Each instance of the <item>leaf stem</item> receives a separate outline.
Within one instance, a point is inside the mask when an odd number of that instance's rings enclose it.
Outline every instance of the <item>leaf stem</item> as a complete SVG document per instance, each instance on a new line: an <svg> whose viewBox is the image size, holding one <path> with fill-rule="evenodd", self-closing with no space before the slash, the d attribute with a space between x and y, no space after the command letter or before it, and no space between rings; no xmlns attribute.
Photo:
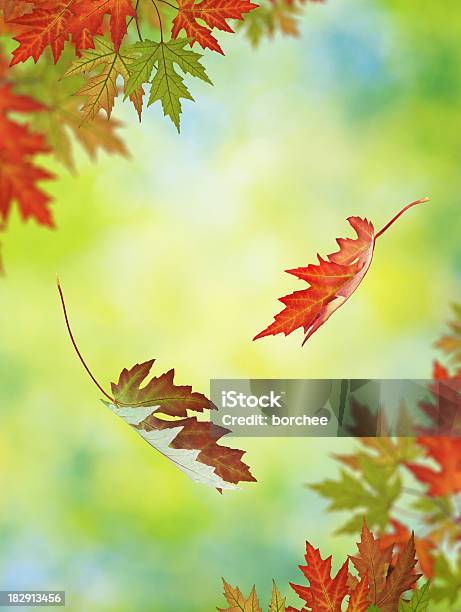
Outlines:
<svg viewBox="0 0 461 612"><path fill-rule="evenodd" d="M60 297L66 325L70 339L77 355L82 364L93 382L105 397L110 400L113 404L117 404L116 400L106 392L98 382L87 365L83 357L80 352L73 335L71 327L69 321L65 302L64 297L60 283L59 278L57 280L57 285Z"/></svg>
<svg viewBox="0 0 461 612"><path fill-rule="evenodd" d="M416 205L429 201L429 198L426 197L415 201L411 203L406 206L389 221L375 236L375 240L385 232L403 213L410 208Z"/></svg>
<svg viewBox="0 0 461 612"><path fill-rule="evenodd" d="M163 30L162 21L161 17L160 12L156 3L155 0L151 0L157 14L157 16L159 21L160 35L162 44L164 40L163 35Z"/></svg>
<svg viewBox="0 0 461 612"><path fill-rule="evenodd" d="M157 0L160 2L167 5L177 11L178 9L178 7L172 4L166 0Z"/></svg>

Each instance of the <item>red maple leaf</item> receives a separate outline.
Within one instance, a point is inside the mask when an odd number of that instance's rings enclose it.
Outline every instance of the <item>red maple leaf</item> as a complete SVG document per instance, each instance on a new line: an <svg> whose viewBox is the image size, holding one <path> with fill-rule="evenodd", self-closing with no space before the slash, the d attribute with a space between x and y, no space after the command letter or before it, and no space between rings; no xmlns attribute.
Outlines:
<svg viewBox="0 0 461 612"><path fill-rule="evenodd" d="M274 322L261 332L255 336L254 340L270 335L282 333L287 336L300 327L304 329L305 337L303 343L341 306L345 303L361 282L368 270L372 260L376 240L408 209L428 200L424 198L411 203L405 207L387 224L376 235L372 223L359 217L349 217L348 221L357 234L357 239L343 238L336 239L340 250L328 255L326 260L318 255L319 264L288 270L287 272L310 284L309 288L290 294L279 299L285 306L284 310L274 317Z"/></svg>
<svg viewBox="0 0 461 612"><path fill-rule="evenodd" d="M191 46L196 42L204 48L208 48L219 53L224 54L217 40L212 34L212 30L216 29L230 33L234 32L227 22L228 19L233 19L242 20L244 15L259 6L253 3L249 0L203 0L198 3L194 0L179 0L178 4L179 8L178 13L173 22L172 33L172 38L176 38L181 30L184 29L187 35L191 40ZM208 27L206 27L197 22L197 18L206 23Z"/></svg>
<svg viewBox="0 0 461 612"><path fill-rule="evenodd" d="M14 38L20 45L13 51L11 66L25 61L32 57L36 63L48 45L51 47L55 63L59 60L64 48L65 42L70 40L74 45L78 56L83 49L94 48L94 36L103 33L104 15L110 15L110 28L112 40L117 51L127 30L127 18L136 16L131 0L60 0L52 2L45 0L35 0L32 11L16 18L12 19L11 23L22 26L24 30Z"/></svg>
<svg viewBox="0 0 461 612"><path fill-rule="evenodd" d="M307 603L308 608L316 611L341 612L342 607L342 603L349 591L347 584L348 578L348 560L346 560L334 578L331 578L331 554L326 560L322 560L319 550L314 548L309 542L306 542L305 566L299 566L304 575L310 583L308 587L291 583L290 584L295 592ZM293 612L297 611L292 608Z"/></svg>
<svg viewBox="0 0 461 612"><path fill-rule="evenodd" d="M13 92L11 84L6 83L0 87L0 218L4 224L7 222L13 202L17 202L23 221L33 217L39 224L52 227L53 223L49 205L51 198L36 185L39 181L53 178L52 174L34 164L34 156L49 151L44 138L41 134L31 132L27 125L20 124L10 119L9 112L27 113L40 111L44 108L32 99L26 96L18 95Z"/></svg>
<svg viewBox="0 0 461 612"><path fill-rule="evenodd" d="M78 35L80 28L83 32L86 30L95 34L102 30L104 15L110 15L110 31L112 41L116 50L120 48L121 43L127 32L127 18L137 16L133 7L132 0L77 0L74 10L75 17L73 26L74 30L73 34L74 38Z"/></svg>

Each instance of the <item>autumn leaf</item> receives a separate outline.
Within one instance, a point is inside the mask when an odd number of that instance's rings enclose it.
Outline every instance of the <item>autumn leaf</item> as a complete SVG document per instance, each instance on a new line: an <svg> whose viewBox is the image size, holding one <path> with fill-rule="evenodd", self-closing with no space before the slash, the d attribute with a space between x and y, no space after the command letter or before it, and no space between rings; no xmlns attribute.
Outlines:
<svg viewBox="0 0 461 612"><path fill-rule="evenodd" d="M117 383L112 383L111 388L115 400L115 404L120 406L133 405L137 407L155 406L155 411L171 417L186 417L189 409L195 412L200 412L217 408L202 393L192 392L191 386L175 386L174 381L174 370L170 370L161 376L152 378L144 387L140 387L147 377L155 361L150 360L144 363L135 365L131 370L124 369L121 373Z"/></svg>
<svg viewBox="0 0 461 612"><path fill-rule="evenodd" d="M127 32L127 18L136 18L136 13L133 6L132 0L77 0L74 11L76 15L75 22L78 26L74 24L74 37L76 28L80 25L80 37L85 29L89 29L91 33L96 33L101 29L105 15L110 15L110 29L111 37L115 50L119 50L123 39Z"/></svg>
<svg viewBox="0 0 461 612"><path fill-rule="evenodd" d="M10 118L10 113L34 113L42 111L44 107L29 97L15 94L11 84L0 85L0 220L6 225L14 201L18 204L21 216L24 221L32 217L38 224L53 227L53 221L49 206L51 199L38 185L41 181L52 179L52 174L34 163L35 155L50 152L43 135L31 131L26 124L20 124Z"/></svg>
<svg viewBox="0 0 461 612"><path fill-rule="evenodd" d="M436 347L443 351L450 359L453 363L461 365L461 305L457 304L453 304L453 309L455 317L454 320L449 323L449 331L436 342Z"/></svg>
<svg viewBox="0 0 461 612"><path fill-rule="evenodd" d="M428 599L428 584L415 590L410 599L403 597L408 590L413 588L419 577L414 570L416 562L415 549L413 535L409 537L395 563L392 564L393 543L389 546L383 547L381 541L370 532L365 522L362 523L362 538L358 545L358 555L346 560L335 576L331 577L332 556L322 559L319 549L315 549L310 543L306 541L306 566L299 566L307 580L307 586L290 583L293 590L305 603L301 609L291 606L285 607L285 602L274 582L269 612L340 612L344 610L348 612L396 612L400 610L426 611ZM233 588L224 579L224 594L230 607L218 608L221 612L262 612L254 585L249 596L245 597L238 587ZM359 579L348 571L348 560L352 561L359 574ZM440 594L440 598L448 596L445 592Z"/></svg>
<svg viewBox="0 0 461 612"><path fill-rule="evenodd" d="M351 593L349 600L348 605L346 612L366 612L368 608L369 602L369 592L370 590L368 578L368 574L366 571L365 573L355 588Z"/></svg>
<svg viewBox="0 0 461 612"><path fill-rule="evenodd" d="M47 47L51 47L55 63L59 60L67 40L75 45L76 54L80 55L82 50L94 48L94 36L103 34L103 21L106 14L110 15L110 31L115 50L118 51L127 30L127 17L135 17L135 12L131 0L60 0L51 3L45 2L34 2L32 11L18 17L11 19L11 23L22 26L23 31L13 39L20 44L13 52L12 66L31 58L37 62Z"/></svg>
<svg viewBox="0 0 461 612"><path fill-rule="evenodd" d="M134 57L128 65L129 78L125 90L125 96L128 96L148 82L152 85L148 105L161 101L165 117L169 115L179 132L180 128L180 116L182 111L181 98L194 101L192 96L184 83L183 78L175 69L175 64L185 73L211 84L204 68L200 62L201 55L184 48L190 39L182 38L165 42L144 41L136 43L131 49ZM155 74L151 81L151 75L155 68Z"/></svg>
<svg viewBox="0 0 461 612"><path fill-rule="evenodd" d="M417 443L425 449L427 457L431 458L437 465L437 470L427 466L408 462L407 466L418 481L428 486L427 492L429 496L441 497L457 493L461 491L461 439L443 436L441 437L418 437Z"/></svg>
<svg viewBox="0 0 461 612"><path fill-rule="evenodd" d="M95 159L99 150L128 157L128 151L118 132L122 124L116 118L109 121L104 116L98 115L92 120L82 124L82 115L80 111L82 104L82 99L75 95L75 91L80 88L84 80L84 76L80 75L73 77L62 78L66 70L66 62L55 65L48 62L42 62L36 65L25 67L21 81L16 90L31 96L44 105L42 112L30 114L29 124L32 129L43 134L52 155L74 173L76 169L74 158L74 137L91 159ZM42 86L38 89L35 85L35 79L39 80ZM55 86L59 80L59 87ZM67 53L65 60L69 57Z"/></svg>
<svg viewBox="0 0 461 612"><path fill-rule="evenodd" d="M258 46L263 37L272 37L278 32L288 36L296 37L299 36L299 19L302 14L303 6L307 4L321 4L324 0L299 0L262 0L257 10L253 11L246 16L243 22L239 23L239 28L244 30L248 38L253 46Z"/></svg>
<svg viewBox="0 0 461 612"><path fill-rule="evenodd" d="M33 11L12 20L12 24L24 26L23 32L17 35L14 39L20 44L13 52L12 66L31 58L37 62L47 46L51 47L55 63L59 59L64 49L65 40L69 38L69 27L75 16L72 10L75 0L59 0L50 4L44 3L34 4Z"/></svg>
<svg viewBox="0 0 461 612"><path fill-rule="evenodd" d="M315 549L309 542L306 542L305 566L299 566L309 583L308 587L291 583L290 584L295 592L306 602L308 606L317 612L325 611L332 612L341 612L342 607L342 603L348 592L347 582L348 578L348 560L344 563L334 578L331 578L331 555L327 558L322 560L319 549Z"/></svg>
<svg viewBox="0 0 461 612"><path fill-rule="evenodd" d="M234 489L236 484L241 481L255 481L247 465L242 462L243 451L219 445L215 442L230 431L206 421L198 421L196 417L187 417L188 411L199 412L214 409L213 404L203 395L192 391L191 386L175 386L173 369L157 378L153 378L144 387L140 387L155 361L151 360L142 364L138 364L129 370L123 369L117 384L111 384L115 402L107 404L110 409L134 428L140 436L171 461L192 480L219 489ZM158 413L171 417L186 417L175 420L165 420L157 417Z"/></svg>
<svg viewBox="0 0 461 612"><path fill-rule="evenodd" d="M200 421L194 416L188 416L190 412L202 413L216 408L208 398L202 394L193 391L190 385L179 386L174 383L174 370L170 370L158 377L154 377L145 383L155 360L134 365L131 369L123 369L117 383L112 383L111 387L112 395L106 392L91 373L78 348L71 329L62 290L58 280L58 289L68 332L74 348L80 360L93 381L108 401L103 401L109 409L129 425L147 442L175 465L193 481L213 487L219 490L236 488L236 484L243 481L255 481L247 465L241 461L244 451L217 444L218 440L230 431L207 421Z"/></svg>
<svg viewBox="0 0 461 612"><path fill-rule="evenodd" d="M302 326L305 336L303 343L341 306L342 306L357 288L367 272L371 263L376 241L403 213L411 207L427 201L427 197L411 203L405 207L389 222L379 232L375 233L373 224L366 219L358 217L349 217L348 221L356 233L357 239L345 238L336 239L340 250L328 255L326 260L318 255L319 264L288 270L287 272L308 283L310 288L295 292L279 299L285 306L284 310L275 316L272 324L255 336L254 340L270 335L282 333L286 336Z"/></svg>
<svg viewBox="0 0 461 612"><path fill-rule="evenodd" d="M421 538L415 537L415 550L422 573L428 578L434 576L434 567L433 552L435 545L432 541L426 538ZM391 519L390 524L392 531L385 533L380 536L380 546L384 548L394 545L398 550L402 550L406 545L411 535L408 529L401 523L395 519Z"/></svg>
<svg viewBox="0 0 461 612"><path fill-rule="evenodd" d="M375 603L382 612L394 612L398 606L402 595L412 587L421 575L414 572L414 568L417 562L414 540L414 536L412 535L403 551L399 555L397 563L391 572L387 577L384 587L378 595Z"/></svg>
<svg viewBox="0 0 461 612"><path fill-rule="evenodd" d="M364 519L363 521L361 535L361 539L357 546L359 555L350 557L362 580L366 575L370 587L369 598L370 603L377 603L379 595L385 587L387 571L392 559L393 546L382 547L378 538L375 538L369 529Z"/></svg>
<svg viewBox="0 0 461 612"><path fill-rule="evenodd" d="M269 607L269 612L285 612L286 598L282 596L274 580L273 582L272 593L271 601Z"/></svg>
<svg viewBox="0 0 461 612"><path fill-rule="evenodd" d="M366 575L370 584L369 597L369 603L375 605L384 612L393 612L397 609L401 596L414 585L420 575L414 572L414 567L417 562L413 535L410 536L398 558L395 566L391 566L393 543L389 545L384 545L370 532L364 520L362 528L361 540L357 545L359 555L349 557L362 578Z"/></svg>
<svg viewBox="0 0 461 612"><path fill-rule="evenodd" d="M255 587L254 585L248 598L245 598L238 587L234 588L223 579L224 587L224 595L230 607L222 608L218 608L219 612L262 612L257 596Z"/></svg>
<svg viewBox="0 0 461 612"><path fill-rule="evenodd" d="M203 0L199 3L194 0L178 0L178 13L173 22L172 33L172 38L176 39L181 30L185 31L191 46L196 42L203 48L208 48L219 53L225 54L213 34L211 30L216 29L230 33L234 32L228 23L229 19L242 20L244 14L256 9L258 5L253 3L249 0ZM199 24L197 19L205 22L206 26Z"/></svg>
<svg viewBox="0 0 461 612"><path fill-rule="evenodd" d="M83 86L74 95L85 97L85 102L82 108L86 120L94 119L100 110L104 110L110 119L118 92L117 81L118 76L122 76L126 87L129 77L128 63L134 58L129 49L116 50L112 44L102 38L96 38L95 43L95 49L87 50L82 57L74 62L64 76L68 77L83 74L89 75ZM138 87L128 95L141 119L143 91L142 87Z"/></svg>
<svg viewBox="0 0 461 612"><path fill-rule="evenodd" d="M459 437L461 430L461 375L459 371L454 376L450 376L448 370L442 366L436 361L434 364L433 382L428 386L432 396L429 400L424 399L419 403L419 407L429 419L430 422L428 426L418 427L417 432L422 436L444 436Z"/></svg>

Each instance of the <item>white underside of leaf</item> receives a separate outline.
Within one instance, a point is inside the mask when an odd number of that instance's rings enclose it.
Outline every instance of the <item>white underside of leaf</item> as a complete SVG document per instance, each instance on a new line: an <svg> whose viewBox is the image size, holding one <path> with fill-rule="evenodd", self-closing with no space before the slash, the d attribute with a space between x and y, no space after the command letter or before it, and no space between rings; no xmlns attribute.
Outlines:
<svg viewBox="0 0 461 612"><path fill-rule="evenodd" d="M235 485L227 482L217 475L214 468L197 460L200 451L188 449L174 449L169 445L176 437L183 428L183 426L169 429L145 431L146 430L137 430L140 435L150 444L170 460L193 481L204 484L214 488L227 489L237 489Z"/></svg>
<svg viewBox="0 0 461 612"><path fill-rule="evenodd" d="M163 455L171 461L184 473L191 479L196 482L220 489L237 489L236 485L227 482L215 473L215 468L197 460L200 450L172 448L170 445L183 428L183 426L160 430L155 429L147 431L135 427L160 408L159 406L143 407L118 406L113 404L107 404L110 409L127 423L132 426L139 435Z"/></svg>
<svg viewBox="0 0 461 612"><path fill-rule="evenodd" d="M142 407L134 407L126 406L120 407L116 405L112 404L108 404L109 408L118 416L130 425L138 425L144 420L158 410L160 406Z"/></svg>

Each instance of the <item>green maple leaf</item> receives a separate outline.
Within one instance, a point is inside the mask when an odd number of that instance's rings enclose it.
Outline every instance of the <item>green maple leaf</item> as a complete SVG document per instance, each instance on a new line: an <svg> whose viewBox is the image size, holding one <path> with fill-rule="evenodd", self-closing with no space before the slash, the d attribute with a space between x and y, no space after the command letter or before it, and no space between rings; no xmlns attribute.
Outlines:
<svg viewBox="0 0 461 612"><path fill-rule="evenodd" d="M179 132L180 128L180 117L182 110L181 99L194 100L186 86L182 76L175 70L175 65L179 67L184 74L188 74L211 84L204 67L200 62L202 55L184 47L190 42L188 38L157 42L148 40L137 43L131 47L131 51L135 56L128 65L129 76L124 95L128 96L146 83L151 83L151 90L148 105L161 101L165 117L169 115ZM155 69L155 73L152 79L152 74Z"/></svg>
<svg viewBox="0 0 461 612"><path fill-rule="evenodd" d="M129 77L128 64L133 58L130 47L120 48L117 52L112 43L102 38L96 38L95 43L95 48L87 50L82 56L74 62L64 76L68 77L78 75L85 75L86 80L82 87L76 92L76 96L82 96L86 99L82 110L85 116L85 120L94 119L98 114L100 110L106 111L108 118L111 115L118 92L117 81L118 77L122 76L125 86L125 92ZM141 119L142 105L144 92L142 86L132 89L128 95Z"/></svg>
<svg viewBox="0 0 461 612"><path fill-rule="evenodd" d="M461 591L461 554L459 554L455 568L452 567L445 556L441 555L436 559L435 570L436 581L434 585L431 589L431 598L435 601L441 601L447 599L452 603L456 602Z"/></svg>
<svg viewBox="0 0 461 612"><path fill-rule="evenodd" d="M410 601L401 600L399 604L399 612L426 612L429 606L430 600L429 581L422 586L422 587L415 590Z"/></svg>
<svg viewBox="0 0 461 612"><path fill-rule="evenodd" d="M362 462L360 477L353 476L342 469L339 480L328 480L307 486L331 501L328 510L335 511L360 510L357 514L353 515L336 533L354 533L360 531L364 514L370 526L378 526L383 531L389 519L389 513L393 504L401 492L401 482L399 477L394 475L394 470L387 472L372 462Z"/></svg>

